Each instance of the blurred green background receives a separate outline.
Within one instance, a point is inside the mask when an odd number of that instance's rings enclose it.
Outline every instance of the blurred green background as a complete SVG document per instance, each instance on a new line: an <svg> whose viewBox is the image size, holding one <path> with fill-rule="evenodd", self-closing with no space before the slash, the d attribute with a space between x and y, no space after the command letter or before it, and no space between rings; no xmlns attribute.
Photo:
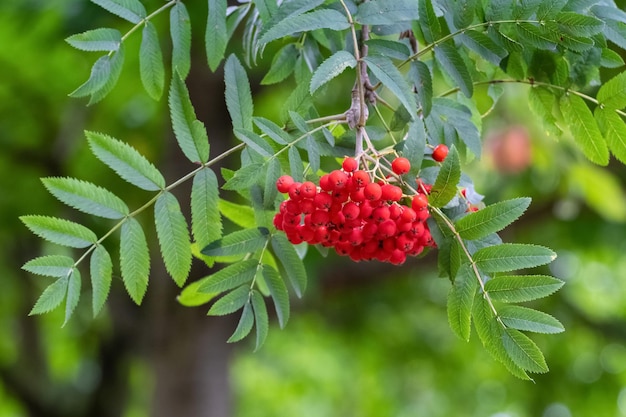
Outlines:
<svg viewBox="0 0 626 417"><path fill-rule="evenodd" d="M129 40L126 64L119 85L103 102L87 108L86 102L66 95L83 82L98 55L75 51L62 40L72 34L96 27L129 27L85 0L25 0L18 2L0 1L0 193L0 272L0 417L37 416L154 416L259 417L324 416L613 417L626 416L626 167L614 161L604 170L584 160L569 140L551 137L527 109L527 87L507 87L500 103L482 123L487 149L482 161L467 168L488 203L519 196L533 196L533 204L523 218L503 233L504 240L542 244L553 248L560 256L546 271L566 281L562 291L533 305L557 317L566 327L565 334L532 337L545 353L551 372L535 377L535 383L518 381L487 355L475 336L466 344L449 331L445 307L448 282L436 276L433 254L399 268L373 264L357 264L332 256L324 260L312 252L307 261L311 285L304 300L293 300L293 315L284 331L274 321L265 347L253 354L252 340L229 346L225 341L236 325L237 317L207 318L204 308L189 309L176 304L177 289L164 272L154 245L151 282L144 305L136 308L125 294L119 277L115 278L110 301L102 314L92 320L88 284L73 320L62 329L62 311L34 318L27 315L48 279L28 275L19 269L24 262L43 253L62 253L31 235L17 218L24 214L57 215L83 222L100 234L111 224L67 210L45 191L38 178L50 176L75 176L115 190L134 208L150 197L125 185L90 154L82 133L85 129L101 131L129 142L164 170L169 183L191 169L172 144L166 101L153 102L139 84L136 35ZM188 83L200 119L208 124L213 156L229 146L229 128L223 102L222 73L208 73L202 44L207 4L189 3L194 29L194 62ZM286 90L255 87L257 113L275 115ZM351 85L329 91L328 101L337 113L345 107ZM167 16L156 18L164 48L168 51ZM196 279L208 272L199 264L193 273ZM162 3L152 0L144 2L150 11ZM177 193L182 200L188 192L183 186ZM251 73L255 85L263 75Z"/></svg>

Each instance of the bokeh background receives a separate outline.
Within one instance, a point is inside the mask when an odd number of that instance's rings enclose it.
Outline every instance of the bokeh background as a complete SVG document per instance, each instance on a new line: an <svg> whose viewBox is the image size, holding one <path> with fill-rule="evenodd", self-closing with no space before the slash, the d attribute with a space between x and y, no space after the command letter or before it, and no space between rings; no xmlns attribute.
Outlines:
<svg viewBox="0 0 626 417"><path fill-rule="evenodd" d="M325 259L312 251L306 261L311 284L304 299L292 301L293 315L284 331L273 320L266 346L254 354L252 340L233 345L224 343L236 326L237 317L206 317L206 308L185 308L175 301L178 290L165 273L152 235L153 267L147 297L140 308L130 302L117 275L106 310L93 320L87 287L72 322L62 328L62 311L32 318L27 315L48 281L21 271L22 263L43 253L63 253L33 237L17 218L24 214L44 214L76 219L102 234L111 224L70 211L48 195L38 178L70 175L114 189L134 208L150 197L127 186L90 154L83 133L85 129L104 132L129 142L162 168L169 183L191 169L172 141L166 101L153 102L140 87L137 59L138 35L129 39L125 66L119 85L104 101L93 106L67 96L88 77L90 67L98 55L76 51L63 41L66 36L96 27L129 27L86 0L0 1L0 265L0 417L146 416L265 417L319 416L616 417L626 416L626 167L613 160L607 169L594 167L581 156L569 139L551 136L527 108L527 87L506 87L500 103L482 120L486 151L482 160L467 167L486 203L519 196L534 197L529 211L502 235L505 240L546 245L558 252L558 259L543 271L567 281L561 292L532 305L557 317L566 327L565 334L532 337L546 354L551 373L535 376L535 383L518 381L487 355L474 335L468 344L456 338L448 327L445 307L448 282L436 276L436 260L433 254L399 268L373 264L355 264L331 255ZM223 73L210 74L202 48L207 2L187 2L194 30L192 71L188 83L198 116L208 127L213 156L230 146L229 124L223 101ZM251 73L257 114L274 117L291 86L270 88L257 85L268 62L261 61L261 71ZM331 90L325 98L329 111L340 112L348 106L351 83ZM163 47L168 50L167 15L156 17ZM194 279L207 275L207 268L198 263L192 273ZM144 1L148 10L159 8L161 1ZM182 186L176 193L182 201L189 190Z"/></svg>

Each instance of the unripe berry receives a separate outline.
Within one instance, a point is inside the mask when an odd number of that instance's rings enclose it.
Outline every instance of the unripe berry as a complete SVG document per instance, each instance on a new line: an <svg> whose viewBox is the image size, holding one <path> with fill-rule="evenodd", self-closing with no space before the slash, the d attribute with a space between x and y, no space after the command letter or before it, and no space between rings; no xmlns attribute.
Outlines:
<svg viewBox="0 0 626 417"><path fill-rule="evenodd" d="M354 172L358 168L358 164L357 160L351 157L346 157L342 163L342 167L345 172Z"/></svg>
<svg viewBox="0 0 626 417"><path fill-rule="evenodd" d="M397 175L401 175L405 174L409 172L411 167L410 163L408 159L403 157L398 157L392 161L392 165L391 165L393 172L397 174Z"/></svg>
<svg viewBox="0 0 626 417"><path fill-rule="evenodd" d="M279 177L277 181L276 182L276 186L277 190L281 193L286 193L288 192L291 185L295 182L293 178L291 176L287 175L282 175L284 176Z"/></svg>
<svg viewBox="0 0 626 417"><path fill-rule="evenodd" d="M433 151L432 157L435 161L440 162L442 162L447 156L449 151L448 147L444 144L440 144L435 147Z"/></svg>

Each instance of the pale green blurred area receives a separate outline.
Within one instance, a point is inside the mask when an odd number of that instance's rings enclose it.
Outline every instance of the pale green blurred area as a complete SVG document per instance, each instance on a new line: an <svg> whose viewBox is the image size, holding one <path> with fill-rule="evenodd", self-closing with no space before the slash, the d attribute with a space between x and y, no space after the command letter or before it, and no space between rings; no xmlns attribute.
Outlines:
<svg viewBox="0 0 626 417"><path fill-rule="evenodd" d="M545 353L551 373L534 376L535 383L518 381L487 354L474 334L469 343L457 339L448 327L445 305L449 283L435 274L435 253L400 268L353 268L348 260L332 256L325 260L313 252L308 260L311 285L303 301L294 299L292 318L283 331L273 319L266 345L253 354L253 337L237 345L231 368L234 416L244 417L339 416L356 417L412 416L525 417L626 417L626 256L626 168L614 160L607 169L587 163L568 138L554 139L528 110L525 87L506 87L501 102L483 122L483 136L492 140L511 126L522 126L528 134L531 165L514 173L502 172L488 151L481 161L469 164L468 171L488 203L520 196L533 196L533 203L523 219L502 234L505 240L547 245L560 255L551 266L535 272L551 273L567 282L560 292L529 305L558 317L567 329L560 335L531 335ZM131 203L144 202L148 196L124 185L90 155L82 135L82 129L98 130L125 139L158 164L163 130L169 129L165 100L155 104L140 88L135 54L129 53L120 84L103 102L86 109L84 101L69 99L66 95L85 80L97 55L75 51L63 42L65 36L100 25L108 26L120 23L86 2L75 0L4 2L0 5L0 96L0 213L3 223L0 232L0 285L0 417L58 415L29 412L24 398L15 394L15 377L73 416L103 382L98 353L103 341L116 332L107 311L92 320L87 281L84 296L72 321L62 329L63 310L35 318L27 316L36 298L49 281L23 273L20 264L41 253L61 253L59 248L41 244L16 218L25 213L75 217L46 193L38 177L57 175L76 176L114 189ZM120 354L128 369L124 417L148 417L154 374L146 358L131 351ZM261 89L255 103L258 115L274 117L289 91L288 87ZM327 90L325 111L340 112L346 107L350 85ZM109 224L80 217L101 234ZM479 109L489 109L488 95L482 93ZM113 292L123 293L121 281L116 278ZM145 2L149 10L159 6L159 1ZM205 65L201 52L195 65ZM128 46L136 51L137 37Z"/></svg>

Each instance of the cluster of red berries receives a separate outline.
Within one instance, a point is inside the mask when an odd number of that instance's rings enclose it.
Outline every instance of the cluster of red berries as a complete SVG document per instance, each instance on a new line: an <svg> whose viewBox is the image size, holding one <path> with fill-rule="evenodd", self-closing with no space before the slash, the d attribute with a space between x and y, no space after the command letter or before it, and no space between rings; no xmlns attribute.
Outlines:
<svg viewBox="0 0 626 417"><path fill-rule="evenodd" d="M274 216L274 227L285 232L289 241L294 244L305 242L334 248L338 254L351 257L354 261L367 260L377 260L394 264L403 264L407 256L420 254L425 248L435 246L426 221L429 217L428 198L422 191L411 197L404 196L401 188L386 181L372 182L368 172L358 169L358 163L354 158L346 157L341 168L320 177L319 186L309 181L301 183L286 175L279 178L276 185L279 192L288 194L288 199L281 203L279 212ZM410 162L405 158L395 158L391 165L392 170L399 176L410 171ZM406 205L402 203L403 199L410 202Z"/></svg>

